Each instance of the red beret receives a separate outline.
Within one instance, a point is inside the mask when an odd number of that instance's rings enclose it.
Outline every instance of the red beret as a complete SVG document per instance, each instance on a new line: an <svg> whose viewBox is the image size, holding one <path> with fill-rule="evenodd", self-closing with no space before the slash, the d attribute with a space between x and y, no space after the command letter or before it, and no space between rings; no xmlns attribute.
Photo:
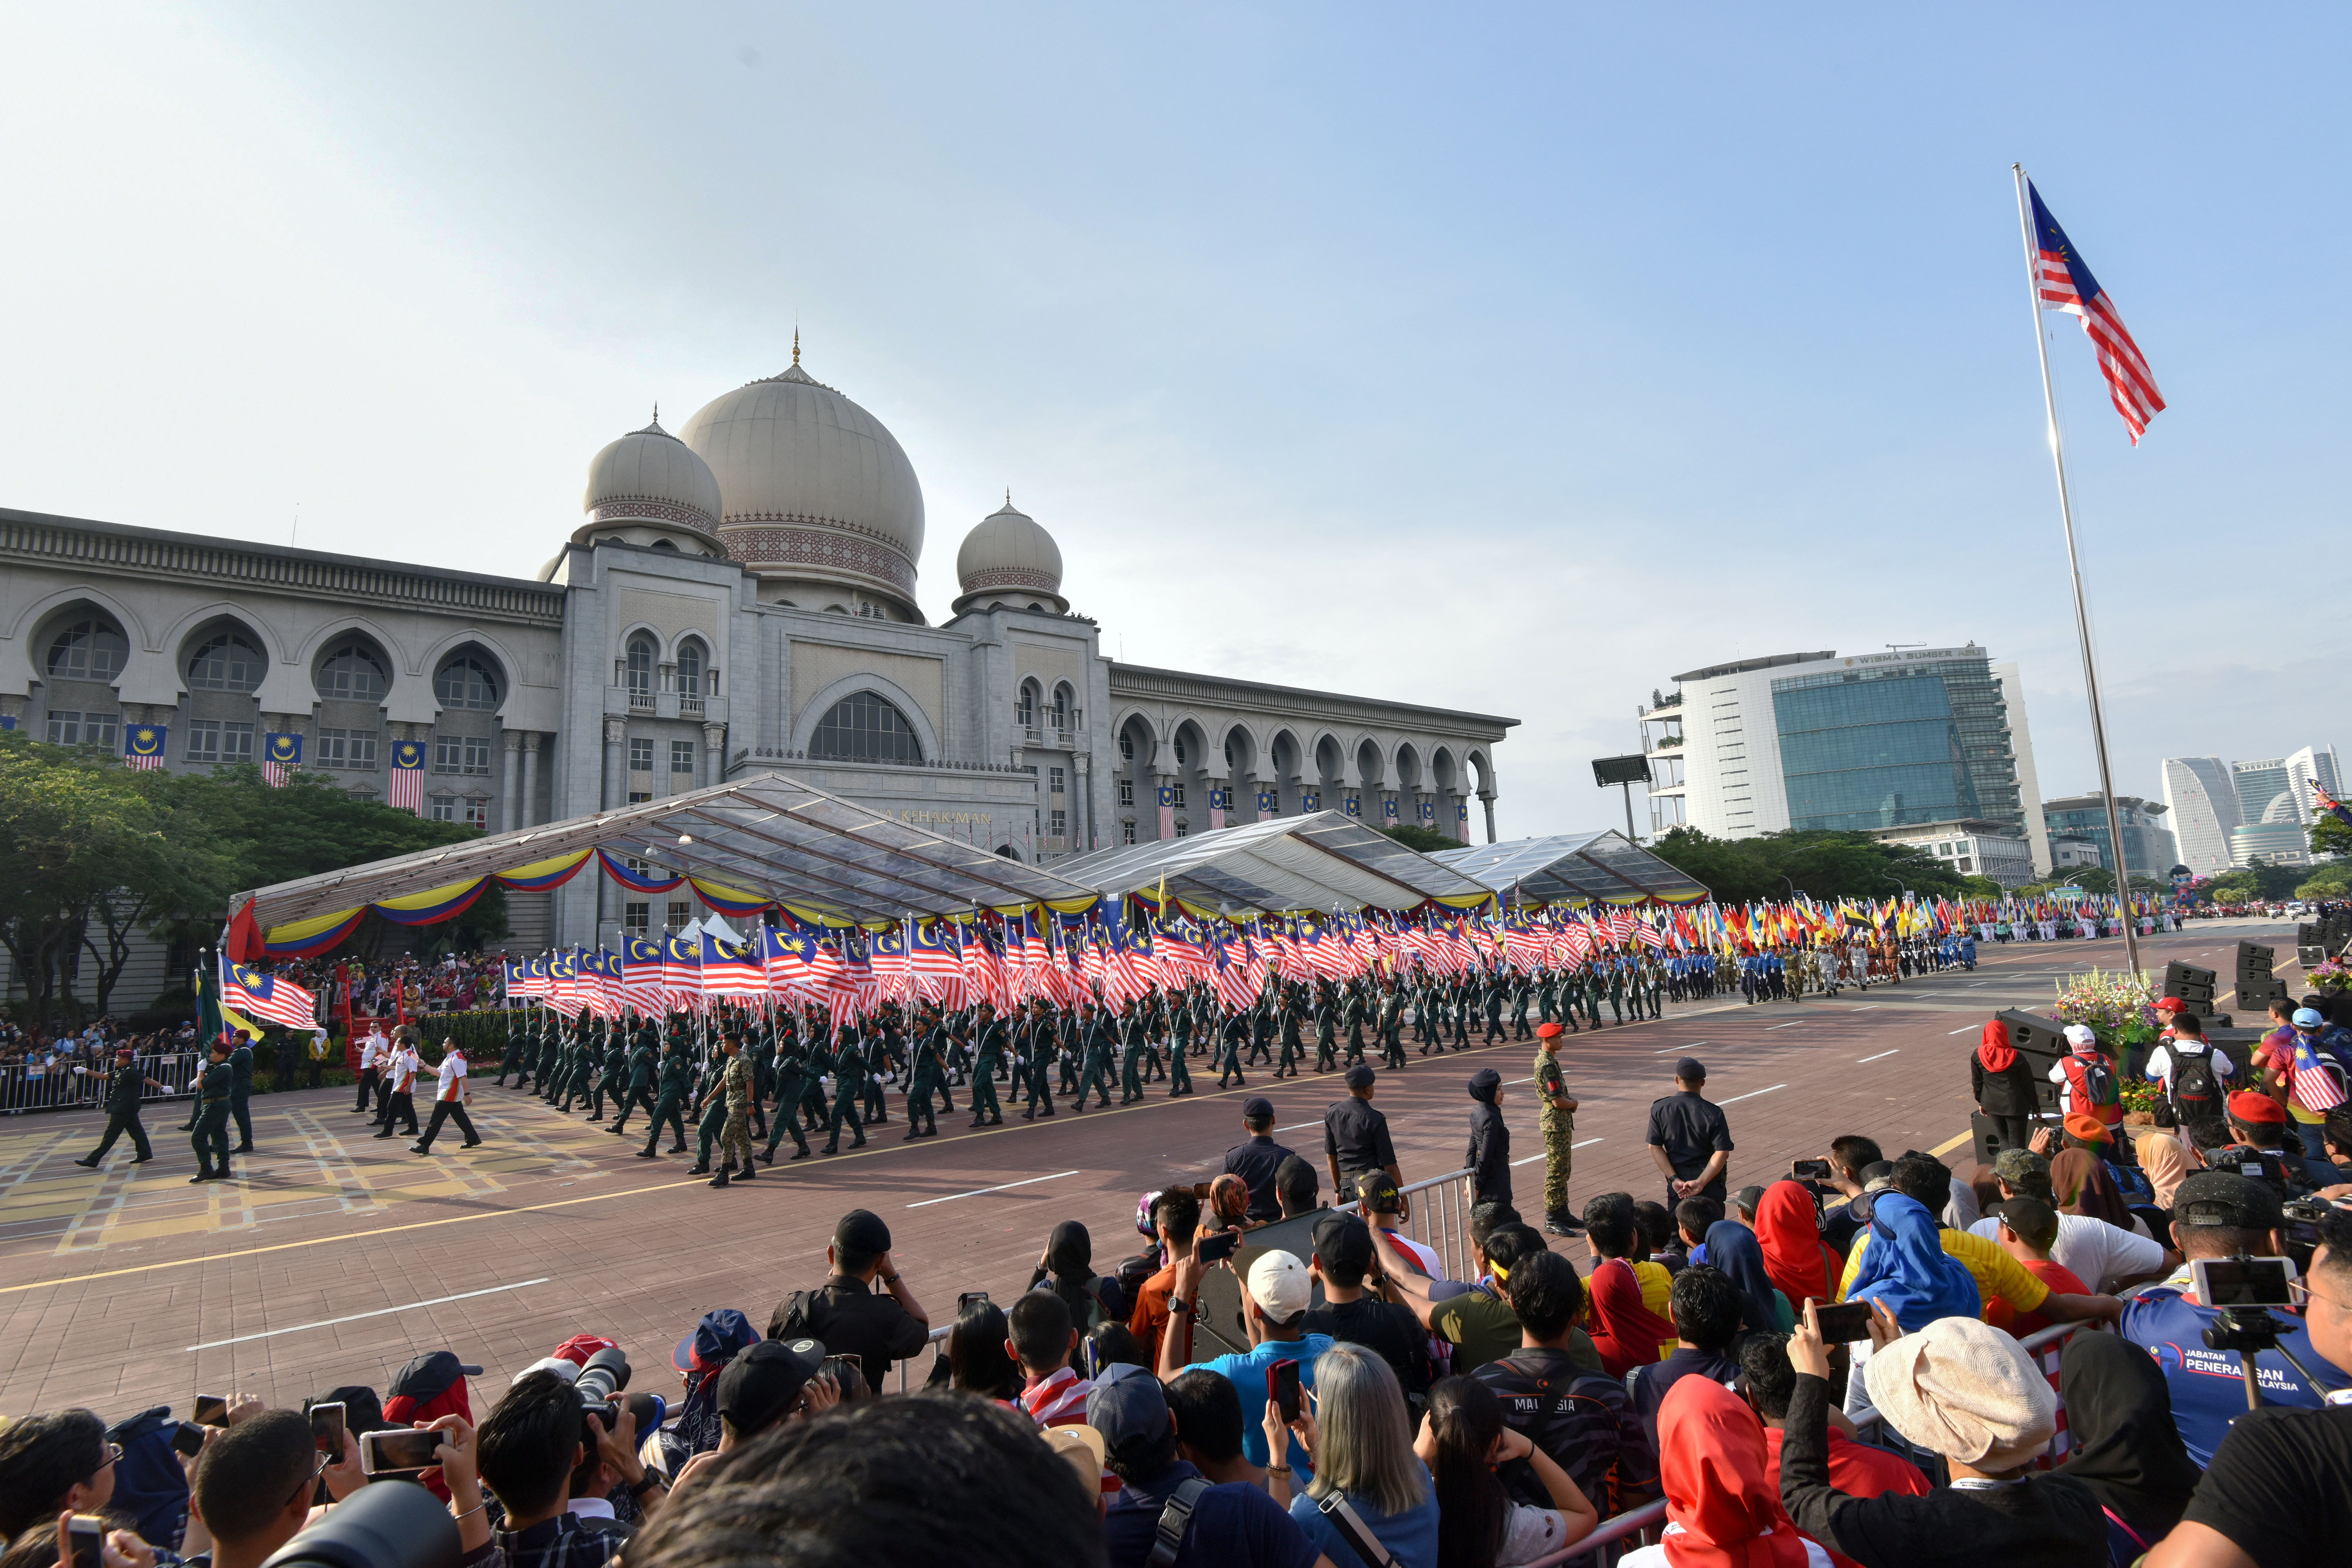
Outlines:
<svg viewBox="0 0 2352 1568"><path fill-rule="evenodd" d="M2230 1094L2227 1104L2230 1117L2248 1124L2284 1123L2288 1119L2286 1110L2281 1103L2268 1095L2248 1090L2242 1090Z"/></svg>
<svg viewBox="0 0 2352 1568"><path fill-rule="evenodd" d="M2063 1129L2066 1133L2086 1142L2105 1142L2110 1135L2107 1127L2095 1116L2084 1111L2068 1114L2063 1120Z"/></svg>
<svg viewBox="0 0 2352 1568"><path fill-rule="evenodd" d="M1564 1031L1559 1023L1548 1021L1539 1025L1535 1032L1538 1038L1549 1039L1561 1035Z"/></svg>

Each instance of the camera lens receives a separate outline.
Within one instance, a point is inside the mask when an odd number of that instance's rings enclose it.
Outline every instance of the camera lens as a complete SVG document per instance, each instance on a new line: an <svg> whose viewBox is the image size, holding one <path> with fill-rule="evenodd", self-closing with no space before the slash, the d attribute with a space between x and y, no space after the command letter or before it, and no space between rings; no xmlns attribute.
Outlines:
<svg viewBox="0 0 2352 1568"><path fill-rule="evenodd" d="M607 1403L615 1393L626 1387L631 1374L626 1354L616 1347L600 1352L591 1358L575 1381L574 1385L584 1403L593 1405Z"/></svg>
<svg viewBox="0 0 2352 1568"><path fill-rule="evenodd" d="M402 1480L383 1480L362 1488L269 1557L263 1568L452 1568L464 1553L457 1524L439 1499L418 1484Z"/></svg>

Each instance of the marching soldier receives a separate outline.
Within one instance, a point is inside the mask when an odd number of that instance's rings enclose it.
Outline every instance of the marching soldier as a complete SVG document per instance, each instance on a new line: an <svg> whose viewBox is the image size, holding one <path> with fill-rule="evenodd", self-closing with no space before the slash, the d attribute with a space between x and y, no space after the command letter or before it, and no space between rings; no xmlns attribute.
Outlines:
<svg viewBox="0 0 2352 1568"><path fill-rule="evenodd" d="M1337 1064L1337 1030L1338 1010L1337 1000L1328 983L1319 983L1318 988L1314 1014L1317 1045L1316 1071L1321 1073L1331 1069Z"/></svg>
<svg viewBox="0 0 2352 1568"><path fill-rule="evenodd" d="M209 1047L209 1065L203 1070L198 1086L197 1109L191 1142L201 1167L197 1175L190 1178L191 1184L209 1181L232 1179L226 1132L236 1075L229 1062L231 1048L227 1041L215 1039Z"/></svg>
<svg viewBox="0 0 2352 1568"><path fill-rule="evenodd" d="M1113 1066L1114 1033L1091 1003L1082 1003L1079 1027L1085 1061L1077 1088L1076 1111L1083 1112L1090 1090L1098 1097L1098 1108L1108 1107L1108 1080Z"/></svg>
<svg viewBox="0 0 2352 1568"><path fill-rule="evenodd" d="M1486 1028L1481 1043L1492 1043L1506 1037L1503 1019L1507 984L1504 975L1498 971L1490 976L1483 990L1483 1002Z"/></svg>
<svg viewBox="0 0 2352 1568"><path fill-rule="evenodd" d="M1545 1230L1563 1237L1580 1234L1582 1227L1571 1215L1568 1197L1573 1143L1573 1113L1580 1103L1567 1093L1558 1053L1563 1031L1556 1022L1538 1026L1538 1047L1534 1080L1547 1160L1544 1193Z"/></svg>
<svg viewBox="0 0 2352 1568"><path fill-rule="evenodd" d="M902 1142L937 1135L936 1110L933 1104L934 1092L945 1100L944 1080L947 1070L943 1047L944 1029L935 1025L924 1030L911 1042L907 1107L908 1130Z"/></svg>
<svg viewBox="0 0 2352 1568"><path fill-rule="evenodd" d="M995 1085L996 1074L1004 1058L1007 1035L1004 1026L995 1018L992 1002L983 1000L977 1005L976 1038L971 1097L973 1114L971 1127L1002 1124L1002 1113Z"/></svg>
<svg viewBox="0 0 2352 1568"><path fill-rule="evenodd" d="M685 1133L681 1109L688 1096L693 1076L693 1068L683 1034L672 1034L660 1068L658 1095L651 1110L652 1122L646 1147L637 1153L640 1158L656 1158L660 1131L665 1121L671 1127L673 1142L667 1152L685 1152Z"/></svg>
<svg viewBox="0 0 2352 1568"><path fill-rule="evenodd" d="M1235 1083L1245 1086L1245 1079L1243 1075L1242 1048L1247 1031L1247 1024L1242 1014L1236 1013L1228 1016L1221 1032L1221 1047L1218 1061L1220 1071L1219 1089L1226 1089L1228 1077Z"/></svg>
<svg viewBox="0 0 2352 1568"><path fill-rule="evenodd" d="M617 1115L625 1095L629 1069L629 1048L625 1036L618 1031L608 1029L604 1059L592 1094L590 1123L604 1122L606 1100L610 1098Z"/></svg>
<svg viewBox="0 0 2352 1568"><path fill-rule="evenodd" d="M858 1102L867 1073L866 1063L859 1049L854 1027L845 1025L837 1034L833 1066L835 1090L829 1126L829 1141L823 1152L829 1154L839 1152L839 1134L842 1123L846 1120L854 1135L853 1148L863 1146L866 1140L858 1111Z"/></svg>
<svg viewBox="0 0 2352 1568"><path fill-rule="evenodd" d="M1342 1020L1349 1033L1345 1059L1351 1063L1364 1061L1366 1043L1363 1033L1368 1015L1368 1008L1360 987L1351 981L1343 990Z"/></svg>
<svg viewBox="0 0 2352 1568"><path fill-rule="evenodd" d="M169 1092L167 1086L148 1078L137 1064L132 1047L119 1047L105 1086L103 1101L109 1113L108 1126L96 1151L74 1163L87 1168L97 1168L120 1136L128 1132L134 1150L133 1165L149 1162L154 1155L140 1117L142 1090L151 1087L161 1092ZM74 1070L77 1075L87 1075L88 1069L78 1066Z"/></svg>
<svg viewBox="0 0 2352 1568"><path fill-rule="evenodd" d="M254 1055L249 1039L240 1035L228 1058L233 1076L229 1104L231 1114L238 1129L239 1142L233 1152L238 1153L253 1152L251 1120L249 1107L254 1079Z"/></svg>
<svg viewBox="0 0 2352 1568"><path fill-rule="evenodd" d="M801 1127L800 1106L812 1074L788 1016L777 1037L774 1058L774 1083L778 1109L761 1159L772 1164L776 1147L789 1131L797 1150L792 1160L806 1158L812 1152Z"/></svg>
<svg viewBox="0 0 2352 1568"><path fill-rule="evenodd" d="M1147 1048L1148 1025L1142 1013L1131 998L1125 1005L1120 1020L1121 1044L1121 1106L1144 1098L1144 1091L1139 1071Z"/></svg>
<svg viewBox="0 0 2352 1568"><path fill-rule="evenodd" d="M659 1067L655 1043L657 1036L649 1021L640 1027L627 1058L625 1087L618 1096L618 1108L609 1132L616 1136L625 1135L626 1116L641 1104L649 1116L655 1114L652 1089Z"/></svg>
<svg viewBox="0 0 2352 1568"><path fill-rule="evenodd" d="M1024 1121L1034 1121L1041 1107L1045 1116L1051 1118L1055 1112L1049 1068L1050 1060L1056 1055L1057 1033L1043 1001L1033 999L1016 1046L1014 1097L1019 1099L1022 1075L1025 1071L1029 1089L1023 1115Z"/></svg>
<svg viewBox="0 0 2352 1568"><path fill-rule="evenodd" d="M748 1119L755 1079L750 1063L743 1058L740 1037L731 1029L721 1037L723 1062L719 1077L725 1115L719 1141L719 1166L709 1186L724 1188L730 1184L730 1167L739 1173L735 1179L751 1180L756 1172Z"/></svg>
<svg viewBox="0 0 2352 1568"><path fill-rule="evenodd" d="M1532 1037L1528 1017L1531 985L1524 977L1517 977L1511 988L1511 1007L1510 1019L1513 1041L1526 1040Z"/></svg>
<svg viewBox="0 0 2352 1568"><path fill-rule="evenodd" d="M494 1082L497 1087L505 1087L504 1079L509 1072L519 1071L521 1058L523 1034L514 1026L511 1016Z"/></svg>
<svg viewBox="0 0 2352 1568"><path fill-rule="evenodd" d="M1298 999L1295 994L1286 995L1280 1016L1280 1050L1274 1078L1297 1077L1298 1064L1304 1054Z"/></svg>

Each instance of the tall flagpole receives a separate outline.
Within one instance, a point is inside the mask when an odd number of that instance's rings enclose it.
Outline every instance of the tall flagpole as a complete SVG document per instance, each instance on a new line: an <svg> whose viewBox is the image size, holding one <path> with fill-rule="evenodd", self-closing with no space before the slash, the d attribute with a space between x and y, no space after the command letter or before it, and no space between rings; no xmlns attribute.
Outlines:
<svg viewBox="0 0 2352 1568"><path fill-rule="evenodd" d="M2120 905L2127 911L2122 922L2128 970L2136 976L2141 972L2136 933L2129 913L2130 891L2118 806L2113 784L2082 573L2080 567L2040 296L2038 250L2032 220L2027 179L2021 162L2012 164L2028 277L2030 311L2044 390L2048 438L2056 477L2095 756L2116 864L2112 868Z"/></svg>

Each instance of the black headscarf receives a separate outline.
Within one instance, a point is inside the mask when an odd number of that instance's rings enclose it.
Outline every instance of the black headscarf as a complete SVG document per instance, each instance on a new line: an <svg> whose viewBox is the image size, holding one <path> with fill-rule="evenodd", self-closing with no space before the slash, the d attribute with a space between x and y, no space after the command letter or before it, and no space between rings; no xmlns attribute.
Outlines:
<svg viewBox="0 0 2352 1568"><path fill-rule="evenodd" d="M2180 1441L2165 1378L2147 1352L2111 1332L2085 1331L2074 1335L2062 1354L2060 1388L2073 1448L2058 1472L2081 1481L2142 1541L2152 1544L2178 1524L2201 1474Z"/></svg>

